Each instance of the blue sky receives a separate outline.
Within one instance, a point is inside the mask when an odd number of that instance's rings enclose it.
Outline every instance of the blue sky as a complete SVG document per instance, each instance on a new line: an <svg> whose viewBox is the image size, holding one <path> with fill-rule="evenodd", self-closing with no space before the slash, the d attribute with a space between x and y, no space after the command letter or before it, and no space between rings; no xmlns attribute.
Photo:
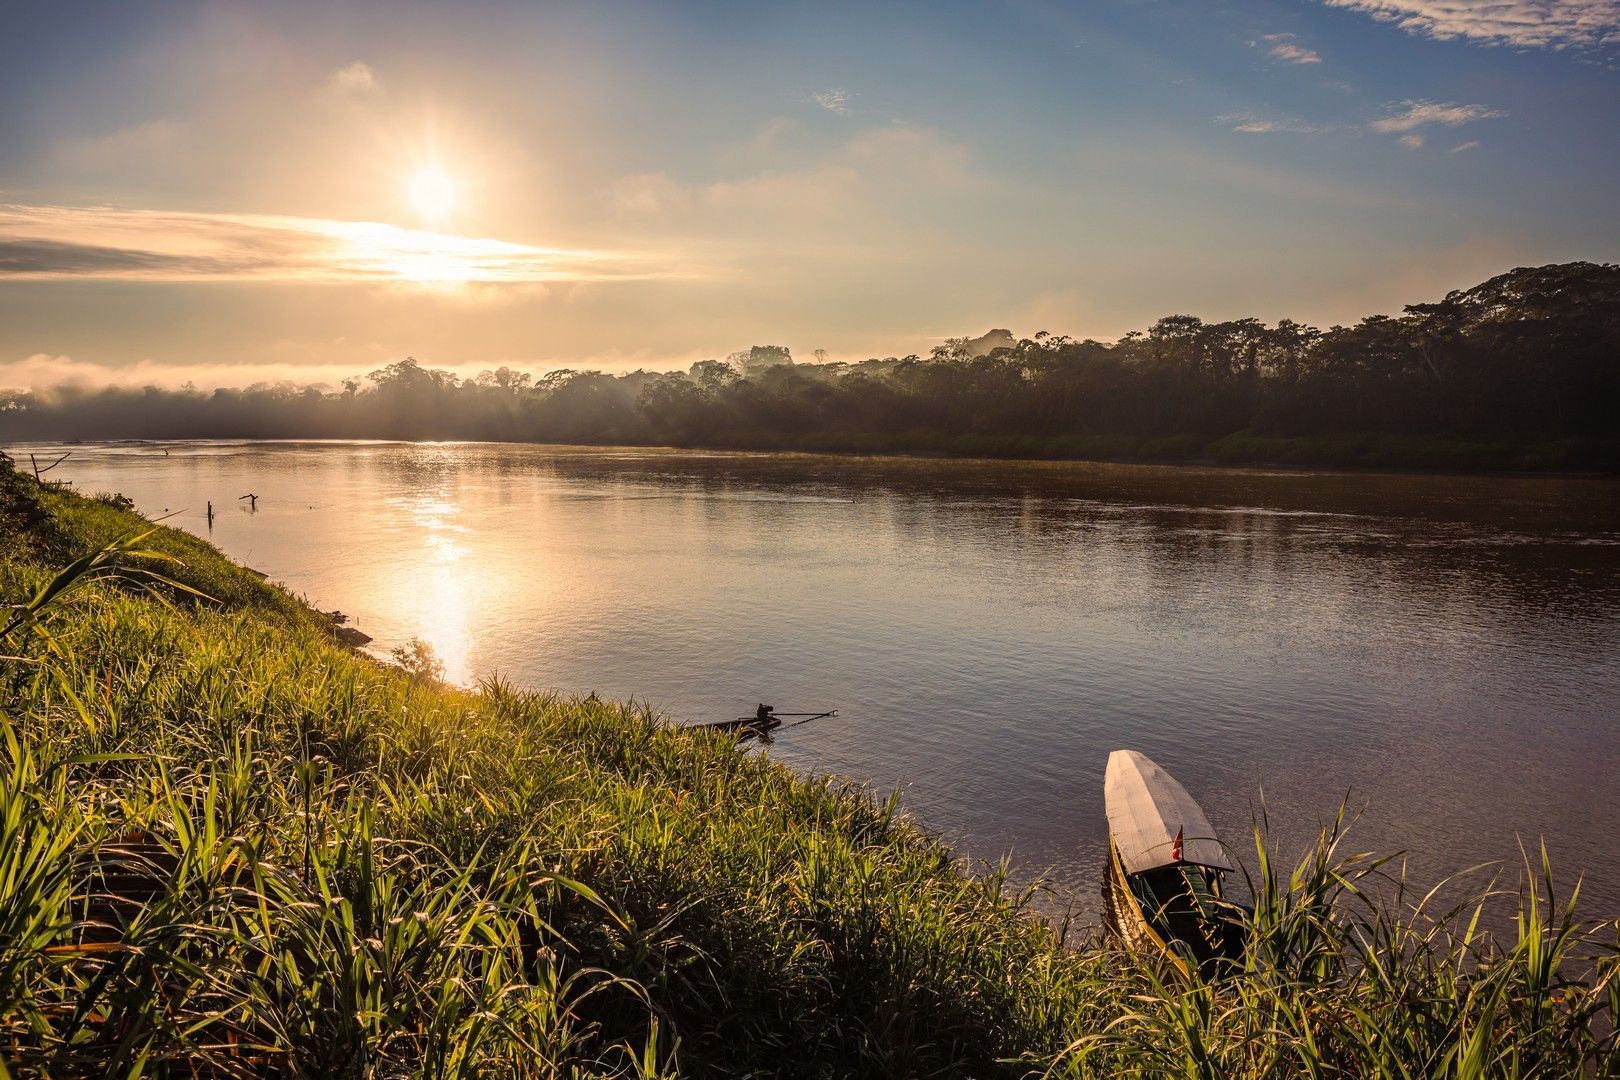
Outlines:
<svg viewBox="0 0 1620 1080"><path fill-rule="evenodd" d="M286 378L332 381L408 353L467 373L492 366L672 367L766 341L850 359L922 351L940 338L1000 326L1111 338L1169 312L1334 323L1440 295L1516 265L1620 256L1619 0L1308 0L1299 3L1119 0L1092 4L11 4L0 19L0 385L41 385L66 378L211 384Z"/></svg>

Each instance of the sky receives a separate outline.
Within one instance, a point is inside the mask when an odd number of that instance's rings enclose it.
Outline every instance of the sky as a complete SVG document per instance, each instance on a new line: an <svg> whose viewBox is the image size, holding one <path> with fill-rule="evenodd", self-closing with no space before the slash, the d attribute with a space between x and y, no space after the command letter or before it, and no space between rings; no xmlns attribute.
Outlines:
<svg viewBox="0 0 1620 1080"><path fill-rule="evenodd" d="M65 381L208 386L286 380L332 384L408 355L467 376L488 368L671 369L762 343L853 360L926 351L941 339L999 328L1111 339L1166 314L1300 320L1324 326L1442 296L1518 265L1620 258L1620 0L1099 0L1089 3L341 3L121 3L0 5L0 386L35 388Z"/></svg>

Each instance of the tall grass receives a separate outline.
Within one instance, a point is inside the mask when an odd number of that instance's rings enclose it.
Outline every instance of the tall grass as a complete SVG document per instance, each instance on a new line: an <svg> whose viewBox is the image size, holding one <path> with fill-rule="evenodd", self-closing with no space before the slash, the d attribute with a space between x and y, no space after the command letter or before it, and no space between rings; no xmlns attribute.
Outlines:
<svg viewBox="0 0 1620 1080"><path fill-rule="evenodd" d="M1347 852L1337 824L1288 871L1256 832L1254 941L1243 970L1214 986L1039 919L1003 870L973 877L897 810L830 779L802 778L718 735L668 730L645 710L534 693L495 680L470 693L379 665L340 646L323 620L194 539L148 525L116 508L18 482L0 486L0 499L36 501L32 525L0 539L0 594L29 612L4 618L0 668L0 1058L7 1075L608 1076L1554 1076L1620 1070L1612 1030L1618 995L1615 924L1584 925L1541 862L1511 896L1485 890L1464 906L1406 894L1392 863ZM1501 942L1482 931L1481 904L1517 911L1514 933Z"/></svg>

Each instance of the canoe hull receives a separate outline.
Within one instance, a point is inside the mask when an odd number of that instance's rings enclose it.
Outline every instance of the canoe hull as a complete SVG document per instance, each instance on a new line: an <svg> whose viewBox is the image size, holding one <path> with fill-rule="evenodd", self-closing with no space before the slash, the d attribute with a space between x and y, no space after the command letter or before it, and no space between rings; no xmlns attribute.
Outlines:
<svg viewBox="0 0 1620 1080"><path fill-rule="evenodd" d="M726 732L747 736L766 733L782 726L782 721L774 717L764 721L750 717L751 718L694 725L696 729Z"/></svg>
<svg viewBox="0 0 1620 1080"><path fill-rule="evenodd" d="M1109 847L1109 866L1105 891L1105 913L1109 928L1122 943L1132 951L1166 956L1185 973L1187 968L1185 963L1153 928L1128 884L1117 846L1110 836Z"/></svg>

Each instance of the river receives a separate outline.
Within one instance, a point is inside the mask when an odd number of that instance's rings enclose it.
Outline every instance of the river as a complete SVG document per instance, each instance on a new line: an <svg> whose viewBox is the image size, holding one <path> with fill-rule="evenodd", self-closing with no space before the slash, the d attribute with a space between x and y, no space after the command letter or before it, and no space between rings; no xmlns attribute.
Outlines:
<svg viewBox="0 0 1620 1080"><path fill-rule="evenodd" d="M85 492L122 491L144 512L201 535L327 610L341 609L384 650L416 636L430 643L457 682L495 673L518 684L648 702L675 723L737 718L764 701L788 712L837 708L840 716L780 734L764 751L798 770L835 773L883 793L899 789L908 812L975 862L1010 854L1019 880L1045 876L1091 913L1106 842L1101 775L1110 749L1140 748L1178 776L1241 854L1263 791L1275 841L1293 853L1345 802L1358 814L1351 847L1407 853L1411 875L1422 883L1486 860L1509 866L1544 837L1566 887L1584 873L1587 913L1620 915L1620 481L1613 479L1398 475L464 444L216 442L78 446L54 474Z"/></svg>

